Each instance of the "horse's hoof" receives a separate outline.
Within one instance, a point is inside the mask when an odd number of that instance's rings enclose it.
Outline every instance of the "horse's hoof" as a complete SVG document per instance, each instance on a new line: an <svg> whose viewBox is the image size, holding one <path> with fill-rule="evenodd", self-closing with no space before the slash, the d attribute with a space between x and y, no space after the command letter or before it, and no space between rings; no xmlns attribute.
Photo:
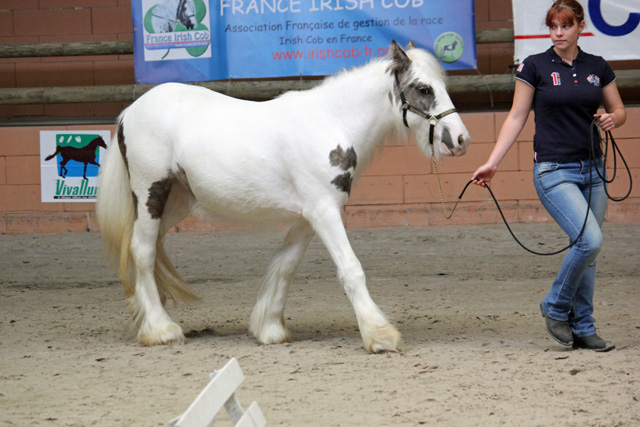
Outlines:
<svg viewBox="0 0 640 427"><path fill-rule="evenodd" d="M390 325L376 328L375 333L369 336L369 338L364 340L365 346L369 352L376 354L390 352L397 352L401 344L401 334L397 329Z"/></svg>
<svg viewBox="0 0 640 427"><path fill-rule="evenodd" d="M269 324L271 325L261 327L259 331L251 327L251 331L259 342L263 344L280 344L291 341L291 337L290 333L287 328L282 325L278 324Z"/></svg>
<svg viewBox="0 0 640 427"><path fill-rule="evenodd" d="M180 326L172 322L162 328L158 328L151 330L148 327L147 330L141 330L138 336L139 343L143 345L148 346L171 344L185 344L185 337Z"/></svg>

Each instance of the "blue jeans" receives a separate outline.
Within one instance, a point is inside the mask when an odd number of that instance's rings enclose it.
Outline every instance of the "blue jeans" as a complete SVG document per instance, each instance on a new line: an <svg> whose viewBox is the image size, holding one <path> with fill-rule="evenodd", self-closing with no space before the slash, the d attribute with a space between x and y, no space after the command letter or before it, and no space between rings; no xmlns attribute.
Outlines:
<svg viewBox="0 0 640 427"><path fill-rule="evenodd" d="M568 235L571 242L575 241L583 226L588 206L589 188L591 188L590 209L584 233L567 253L549 292L542 302L543 308L548 317L561 321L568 321L574 334L579 337L589 336L596 333L593 316L593 303L596 269L596 258L600 250L602 242L601 226L605 215L607 200L604 183L595 170L596 166L604 177L603 163L600 159L593 162L587 160L568 163L542 162L534 164L534 184L540 200L547 211Z"/></svg>

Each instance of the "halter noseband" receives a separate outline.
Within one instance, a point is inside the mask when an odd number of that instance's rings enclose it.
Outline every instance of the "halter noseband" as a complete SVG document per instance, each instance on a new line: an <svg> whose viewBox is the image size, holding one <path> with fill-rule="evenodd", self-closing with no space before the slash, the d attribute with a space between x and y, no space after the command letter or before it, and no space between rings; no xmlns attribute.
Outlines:
<svg viewBox="0 0 640 427"><path fill-rule="evenodd" d="M439 120L448 115L457 112L456 108L452 108L444 111L439 114L429 114L411 105L407 100L400 85L397 70L394 74L396 83L402 103L403 121L406 127L409 128L406 116L407 116L407 110L412 112L427 120L430 124L429 139L430 144L433 145L434 130Z"/></svg>

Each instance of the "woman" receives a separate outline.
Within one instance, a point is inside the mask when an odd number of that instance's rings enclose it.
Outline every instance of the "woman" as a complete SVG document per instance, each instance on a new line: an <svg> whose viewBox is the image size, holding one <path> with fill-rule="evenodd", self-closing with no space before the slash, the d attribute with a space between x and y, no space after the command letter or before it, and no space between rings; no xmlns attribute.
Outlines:
<svg viewBox="0 0 640 427"><path fill-rule="evenodd" d="M604 175L602 152L598 144L594 147L596 160L590 162L590 124L596 117L603 132L622 126L626 119L626 112L617 88L613 71L603 58L583 52L578 45L578 39L585 26L583 9L576 0L556 0L547 14L546 24L549 28L553 46L545 52L527 57L518 68L512 107L502 127L496 144L487 162L478 168L471 178L474 183L483 186L491 181L500 163L522 130L532 105L535 113L534 158L534 182L537 193L544 207L569 236L572 242L578 237L584 222L590 193L590 211L584 232L567 254L547 296L543 300L540 306L549 334L563 345L600 351L608 351L616 347L597 335L593 316L593 300L595 281L595 261L602 242L601 225L604 219L607 199L603 182L597 173L596 168ZM602 102L606 112L599 117L596 113Z"/></svg>

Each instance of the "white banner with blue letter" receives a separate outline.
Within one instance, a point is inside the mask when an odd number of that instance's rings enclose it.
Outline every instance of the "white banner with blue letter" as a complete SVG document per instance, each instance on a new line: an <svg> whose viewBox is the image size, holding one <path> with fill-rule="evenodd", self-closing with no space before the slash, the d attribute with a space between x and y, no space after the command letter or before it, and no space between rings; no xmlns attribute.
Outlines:
<svg viewBox="0 0 640 427"><path fill-rule="evenodd" d="M203 81L236 78L261 78L324 75L333 74L341 69L363 64L376 57L384 56L392 39L405 46L412 39L418 46L434 52L446 70L476 68L474 0L319 0L132 0L134 31L134 55L136 82L141 83L158 83L170 81Z"/></svg>
<svg viewBox="0 0 640 427"><path fill-rule="evenodd" d="M603 57L607 60L633 60L640 59L640 0L578 0L585 12L585 27L580 37L579 44L584 51ZM512 0L514 19L514 63L521 63L527 56L547 50L552 44L549 34L549 30L545 24L546 14L553 1L544 2L525 0Z"/></svg>

